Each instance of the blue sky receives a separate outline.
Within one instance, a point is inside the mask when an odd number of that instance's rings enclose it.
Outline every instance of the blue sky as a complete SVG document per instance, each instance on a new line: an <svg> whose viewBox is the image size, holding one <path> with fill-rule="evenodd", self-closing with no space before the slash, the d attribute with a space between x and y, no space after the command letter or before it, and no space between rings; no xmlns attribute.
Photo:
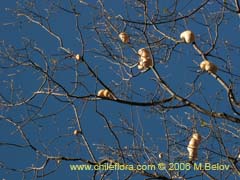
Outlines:
<svg viewBox="0 0 240 180"><path fill-rule="evenodd" d="M116 139L107 127L106 121L95 111L103 113L113 127L121 143L121 147L131 148L135 146L145 147L152 152L139 158L141 164L147 164L148 155L151 155L155 162L187 162L187 149L188 140L194 128L203 135L203 141L199 151L199 162L204 162L207 157L214 162L226 162L222 156L217 156L216 153L211 154L211 149L224 154L218 140L221 137L227 147L230 154L235 155L239 146L239 134L234 138L234 134L239 128L239 124L217 119L212 119L187 107L161 111L161 107L138 107L105 100L95 101L89 101L79 98L68 98L64 96L48 96L44 94L39 94L26 105L21 105L11 108L2 108L0 117L7 117L21 126L25 134L36 148L49 155L91 159L81 136L73 136L73 131L78 128L76 112L87 140L97 159L118 156L101 151L101 146L105 145L111 149L117 147ZM131 47L136 50L142 47L148 47L147 43L136 28L143 28L130 23L126 24L113 18L121 15L127 19L135 21L143 21L141 8L130 8L129 4L118 1L105 0L105 7L111 20L118 32L111 30L108 35L105 31L104 18L99 16L100 11L100 4L95 1L85 1L92 6L88 6L78 1L72 1L80 15L78 20L84 41L84 59L108 87L120 98L125 100L142 102L169 96L160 88L152 71L140 74L137 68L130 69L117 65L123 59L106 58L107 53L99 42L100 37L116 56L122 57L123 53L127 61L136 63L138 59ZM70 58L66 59L64 53L59 47L59 42L41 27L30 22L25 18L21 16L16 17L12 11L16 6L16 1L10 0L4 2L0 9L0 30L1 52L7 47L15 49L13 57L19 57L19 61L26 61L30 59L51 74L58 83L62 85L75 96L84 96L96 94L103 87L89 72L85 64ZM155 66L161 76L175 92L184 96L191 91L189 84L193 82L198 76L199 69L198 65L202 60L191 45L182 43L176 46L169 59L163 59L168 46L174 45L171 41L163 40L160 44L151 47L154 53ZM29 66L11 66L11 62L1 55L0 60L0 94L16 104L23 99L29 99L37 90L47 90L48 86L54 88L53 82L44 82L45 78L41 72ZM239 35L239 17L232 13L226 13L219 29L219 37L217 45L212 54L225 60L211 56L207 57L219 67L219 74L227 83L234 81L236 96L239 89ZM41 166L46 159L29 148L18 130L5 119L1 118L0 125L0 142L18 144L19 147L8 145L0 145L0 162L10 168L23 169L33 166ZM211 18L215 19L222 8L215 2L207 5L205 9L188 19L170 23L164 23L168 18L163 16L157 28L177 39L183 30L190 29L195 32L196 42L201 49L205 51L210 48L210 37L215 37L215 24L210 24L207 29L205 23L212 22ZM49 20L52 30L62 38L64 47L75 53L82 53L81 37L75 25L76 19L75 15L59 8L49 10L51 3L47 1L37 2L37 8L32 10L39 13L43 16L47 16L49 12L53 12ZM200 88L188 99L206 108L210 107L217 111L234 115L226 98L226 92L213 77L205 73L197 79L196 84ZM49 162L44 171L40 171L38 175L54 171L41 179L80 179L92 176L92 172L70 172L69 164L83 164L78 161L62 161L59 165L54 160ZM202 3L194 1L183 1L183 4L177 4L176 10L179 14L188 13L192 8L197 7ZM0 173L0 179L22 179L23 174L2 169ZM174 8L172 1L159 1L161 14L168 13ZM125 30L131 37L131 45L122 44L118 38L118 33ZM153 27L149 27L146 34L152 39L160 37ZM157 156L160 152L172 154L160 161ZM224 72L227 65L231 65L233 76ZM71 10L69 2L65 1L60 3L62 7ZM35 179L34 173L26 173L24 179ZM188 177L201 173L182 171ZM125 178L130 172L113 172ZM132 127L137 133L135 137L129 133ZM55 93L63 93L62 89L56 86ZM137 76L131 79L125 72L132 73ZM154 9L155 4L149 3L149 9ZM166 142L168 132L171 137L170 141ZM219 178L219 172L210 172ZM232 133L225 132L223 128L228 128ZM99 30L99 37L95 30L94 26ZM165 105L176 105L175 101ZM164 176L168 176L167 172L162 172ZM171 148L167 149L167 142ZM137 174L135 179L141 178ZM11 91L12 86L16 91ZM184 152L183 156L180 152Z"/></svg>

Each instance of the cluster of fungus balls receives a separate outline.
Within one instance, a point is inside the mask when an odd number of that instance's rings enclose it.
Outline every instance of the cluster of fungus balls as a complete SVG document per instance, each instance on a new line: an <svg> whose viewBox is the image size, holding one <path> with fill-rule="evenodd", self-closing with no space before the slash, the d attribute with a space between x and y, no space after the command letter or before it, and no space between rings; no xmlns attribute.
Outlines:
<svg viewBox="0 0 240 180"><path fill-rule="evenodd" d="M189 160L192 161L197 160L198 156L198 148L201 141L201 135L197 133L194 133L191 138L188 145L187 149L189 154Z"/></svg>
<svg viewBox="0 0 240 180"><path fill-rule="evenodd" d="M114 95L107 89L102 89L98 91L97 96L110 99L115 99Z"/></svg>
<svg viewBox="0 0 240 180"><path fill-rule="evenodd" d="M138 69L142 72L146 71L148 69L154 65L153 61L152 56L149 50L145 48L142 48L138 50L138 54L140 57L138 63ZM203 71L214 73L216 73L218 69L216 65L206 59L202 61L200 65L200 69ZM193 43L195 43L195 37L194 33L190 30L184 30L180 35L180 39L184 42L188 44ZM125 32L121 32L119 35L120 40L124 43L129 43L130 39L130 36Z"/></svg>
<svg viewBox="0 0 240 180"><path fill-rule="evenodd" d="M153 61L152 56L149 50L145 48L142 48L138 50L139 59L137 68L142 72L146 71L148 69L153 66ZM125 32L121 32L119 35L120 40L124 43L129 43L130 39L129 35Z"/></svg>
<svg viewBox="0 0 240 180"><path fill-rule="evenodd" d="M203 71L214 73L216 73L218 69L216 65L209 61L205 59L206 60L203 60L200 64L200 69ZM189 30L187 30L183 32L180 35L180 39L184 41L184 42L188 44L190 43L194 43L195 41L195 36L193 32Z"/></svg>
<svg viewBox="0 0 240 180"><path fill-rule="evenodd" d="M154 66L154 64L152 56L150 50L145 48L142 48L138 50L139 59L137 68L142 72L143 72ZM189 160L192 161L196 160L198 156L198 148L201 141L201 135L197 133L194 133L191 138L187 147L187 148L189 155ZM188 44L193 43L195 43L195 36L193 32L189 30L186 30L180 34L180 38L182 42L184 42ZM216 73L218 69L216 65L209 61L205 59L200 64L200 69L207 72ZM99 97L111 99L113 100L116 99L114 95L107 89L102 89L98 91L97 96ZM125 32L121 32L119 35L120 40L124 43L126 44L130 42L130 36ZM79 54L75 55L75 60L81 60L81 56ZM80 130L75 130L73 135L77 135L80 134Z"/></svg>
<svg viewBox="0 0 240 180"><path fill-rule="evenodd" d="M142 48L138 50L138 55L140 56L139 59L138 65L138 69L143 72L150 68L151 67L153 67L153 61L152 56L149 50L145 48Z"/></svg>

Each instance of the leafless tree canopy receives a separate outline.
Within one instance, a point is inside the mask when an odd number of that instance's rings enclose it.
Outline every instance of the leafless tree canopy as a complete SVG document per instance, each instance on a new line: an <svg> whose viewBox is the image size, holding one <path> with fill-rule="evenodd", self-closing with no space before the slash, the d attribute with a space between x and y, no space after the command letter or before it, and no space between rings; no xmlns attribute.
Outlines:
<svg viewBox="0 0 240 180"><path fill-rule="evenodd" d="M94 1L88 0L56 0L50 1L24 0L3 4L1 21L0 62L0 179L82 179L192 179L196 178L207 179L238 179L240 171L240 78L240 38L239 34L240 2L236 0L180 0L126 0L118 1L98 0ZM154 165L157 169L113 170L71 170L69 165L118 165ZM206 163L223 165L230 168L222 170L193 169L201 163ZM167 166L159 170L159 164Z"/></svg>

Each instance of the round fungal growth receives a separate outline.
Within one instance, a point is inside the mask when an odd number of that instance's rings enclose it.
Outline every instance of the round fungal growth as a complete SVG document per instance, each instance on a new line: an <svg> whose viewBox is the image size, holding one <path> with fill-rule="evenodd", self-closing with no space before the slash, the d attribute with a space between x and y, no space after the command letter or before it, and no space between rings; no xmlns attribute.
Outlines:
<svg viewBox="0 0 240 180"><path fill-rule="evenodd" d="M123 43L128 43L130 39L129 35L127 33L123 32L122 31L119 35L119 37Z"/></svg>
<svg viewBox="0 0 240 180"><path fill-rule="evenodd" d="M216 73L218 69L216 65L211 62L207 60L205 60L201 62L200 65L201 70L213 73L215 74Z"/></svg>
<svg viewBox="0 0 240 180"><path fill-rule="evenodd" d="M162 159L163 157L163 153L161 151L159 154L159 159Z"/></svg>
<svg viewBox="0 0 240 180"><path fill-rule="evenodd" d="M200 65L200 69L203 71L205 71L206 64L209 64L209 61L205 60L201 62Z"/></svg>
<svg viewBox="0 0 240 180"><path fill-rule="evenodd" d="M81 60L81 56L78 54L76 54L75 57L76 60L80 61Z"/></svg>
<svg viewBox="0 0 240 180"><path fill-rule="evenodd" d="M144 71L148 69L153 66L153 60L150 58L140 57L138 67L138 69Z"/></svg>
<svg viewBox="0 0 240 180"><path fill-rule="evenodd" d="M150 57L151 55L151 54L149 50L145 48L142 48L138 50L138 55L142 57Z"/></svg>
<svg viewBox="0 0 240 180"><path fill-rule="evenodd" d="M142 48L138 50L138 55L140 56L138 64L138 69L142 71L140 72L143 72L150 68L151 67L153 67L154 63L153 65L153 60L151 54L149 50L144 48Z"/></svg>
<svg viewBox="0 0 240 180"><path fill-rule="evenodd" d="M77 136L79 133L80 135L80 131L76 129L77 130L74 130L73 134Z"/></svg>
<svg viewBox="0 0 240 180"><path fill-rule="evenodd" d="M188 43L193 43L195 40L195 36L193 32L189 30L187 30L183 32L180 34L180 39L184 40L184 42L190 44Z"/></svg>

